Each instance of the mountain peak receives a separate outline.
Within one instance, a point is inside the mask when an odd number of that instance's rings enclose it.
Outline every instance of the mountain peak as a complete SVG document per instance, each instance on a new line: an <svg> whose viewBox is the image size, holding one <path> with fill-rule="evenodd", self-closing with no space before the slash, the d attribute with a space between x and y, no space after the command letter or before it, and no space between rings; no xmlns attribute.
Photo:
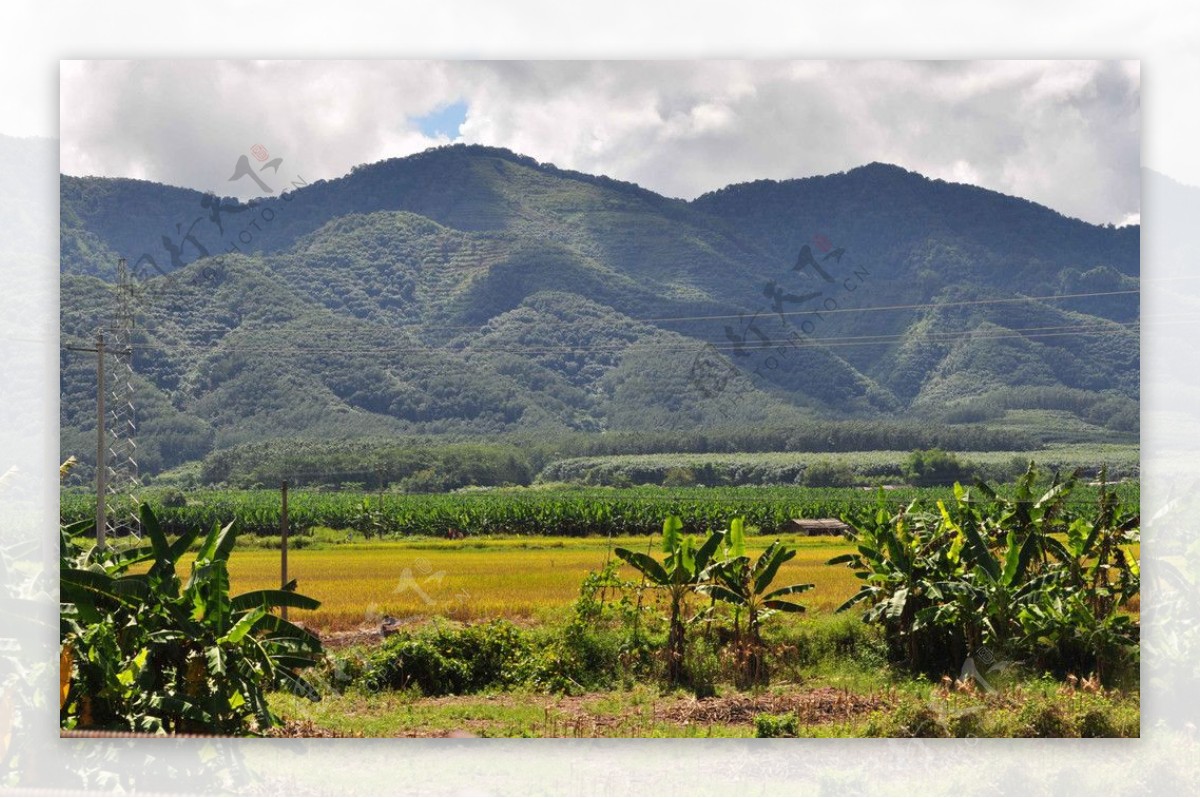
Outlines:
<svg viewBox="0 0 1200 798"><path fill-rule="evenodd" d="M927 180L928 178L918 172L906 169L898 165L878 161L874 161L867 164L850 169L845 172L846 175L883 176L913 176Z"/></svg>

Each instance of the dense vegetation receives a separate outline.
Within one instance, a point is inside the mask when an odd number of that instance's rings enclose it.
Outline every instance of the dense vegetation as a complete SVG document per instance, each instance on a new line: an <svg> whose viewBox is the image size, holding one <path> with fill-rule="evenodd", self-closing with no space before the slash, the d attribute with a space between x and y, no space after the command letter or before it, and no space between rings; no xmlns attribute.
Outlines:
<svg viewBox="0 0 1200 798"><path fill-rule="evenodd" d="M398 494L363 491L322 491L298 490L289 492L289 521L293 533L302 536L316 527L353 530L366 537L429 535L444 536L453 528L470 535L509 534L567 536L648 534L658 529L664 516L678 515L690 532L721 528L729 518L740 517L766 535L784 530L793 518L838 518L875 505L878 496L867 490L793 487L743 488L666 488L650 487L619 489L550 487L512 490L463 491L450 494ZM239 529L250 535L278 536L280 527L280 495L278 490L200 490L184 493L170 489L145 495L163 527L175 535L189 528L236 520ZM915 499L931 502L953 499L951 487L900 488L883 492L888 505L899 509ZM62 494L60 514L65 524L94 518L94 494L76 490ZM1097 500L1099 487L1080 486L1072 496L1073 505L1086 506ZM1124 502L1136 504L1139 492L1136 482L1116 487Z"/></svg>
<svg viewBox="0 0 1200 798"><path fill-rule="evenodd" d="M920 671L943 673L984 650L991 666L997 659L1056 673L1093 673L1105 683L1135 683L1139 633L1129 607L1140 591L1140 568L1131 547L1140 541L1139 508L1122 503L1115 492L1102 488L1093 508L1086 512L1067 506L1077 486L1076 477L1054 481L1044 493L1035 488L1035 471L1031 468L1009 497L1001 497L981 482L969 492L956 485L953 501L938 501L935 508L914 503L897 513L885 506L854 514L856 552L832 559L829 564L845 563L864 581L861 590L842 607L865 605L867 619L882 626L893 657Z"/></svg>
<svg viewBox="0 0 1200 798"><path fill-rule="evenodd" d="M1137 229L1090 226L1021 200L875 165L817 179L741 185L686 203L606 179L563 171L502 150L455 146L362 167L344 178L305 185L251 207L222 200L221 227L210 220L216 198L137 180L62 179L62 325L65 344L86 342L111 314L113 261L123 254L141 275L134 359L142 473L155 474L243 444L285 440L328 441L437 438L437 442L547 440L604 432L595 450L565 449L571 455L648 452L628 434L649 434L661 451L833 451L868 448L1029 449L1046 440L1136 440L1138 385ZM86 479L94 408L94 365L87 355L62 352L62 448L80 457ZM791 268L806 244L833 282ZM229 250L250 217L259 220L251 243ZM185 249L174 266L163 247L164 236ZM205 248L178 241L177 225ZM168 280L140 256L151 255Z"/></svg>
<svg viewBox="0 0 1200 798"><path fill-rule="evenodd" d="M527 630L502 620L462 627L440 625L400 633L365 656L355 652L335 661L325 683L333 690L412 691L432 696L512 689L575 693L651 679L710 698L720 689L758 688L817 665L877 673L884 663L900 683L915 671L941 680L940 702L975 704L971 718L914 700L900 700L890 720L875 716L858 734L913 736L1117 736L1134 734L1129 704L1112 685L1136 685L1139 629L1131 614L1141 586L1137 562L1129 548L1138 542L1137 513L1110 490L1102 490L1090 508L1072 503L1075 480L1056 481L1040 496L1032 468L1006 498L982 483L968 490L956 485L951 502L915 502L897 512L885 504L861 516L856 552L829 561L856 569L864 587L845 606L865 605L867 625L827 620L778 625L768 619L805 610L798 600L813 584L779 584L780 567L797 553L791 545L773 543L755 557L747 556L743 521L735 517L726 528L692 537L678 517L667 517L658 544L661 556L619 547L612 552L638 572L635 579L620 575L614 561L587 576L570 615L560 627ZM1063 701L1036 695L1006 722L983 718L1012 703L978 701L983 694L1021 696L1030 679L1056 678L1060 696L1081 694L1086 700ZM756 717L759 736L796 736L796 718Z"/></svg>
<svg viewBox="0 0 1200 798"><path fill-rule="evenodd" d="M578 466L565 463L568 459L673 453L792 453L798 464L808 460L811 453L913 450L932 445L959 451L1029 452L1036 448L1035 437L1016 430L992 430L976 425L951 426L881 421L818 422L794 428L692 430L675 433L611 433L603 435L509 436L488 443L468 442L456 443L446 437L333 442L283 439L239 445L210 452L196 468L166 475L159 481L184 485L224 485L235 487L277 483L286 478L294 485L357 483L419 491L449 490L465 486L492 486L529 483L540 476L543 481L579 481ZM753 481L792 482L791 476ZM1057 454L1037 452L1038 460L1053 459Z"/></svg>
<svg viewBox="0 0 1200 798"><path fill-rule="evenodd" d="M321 641L274 612L276 608L314 609L321 603L296 592L294 583L281 590L258 590L231 596L228 563L237 536L231 524L214 526L201 540L199 525L191 527L171 542L152 511L143 504L141 518L147 545L77 547L72 538L84 532L87 522L63 527L61 555L61 720L64 728L148 732L238 734L269 729L280 721L267 705L266 692L282 686L307 695L315 695L300 672L321 660ZM187 582L177 575L178 560L200 540Z"/></svg>
<svg viewBox="0 0 1200 798"><path fill-rule="evenodd" d="M1137 447L1058 446L1035 452L985 452L957 455L936 450L841 452L787 452L717 455L675 454L569 458L548 464L539 474L539 481L623 487L646 484L680 487L690 485L718 486L743 485L800 485L806 487L870 487L882 485L948 486L957 481L969 482L978 478L1007 483L1024 473L1030 461L1035 459L1050 470L1070 471L1079 468L1093 478L1106 468L1112 479L1136 478L1139 472Z"/></svg>
<svg viewBox="0 0 1200 798"><path fill-rule="evenodd" d="M317 523L377 537L393 534L441 534L455 524L471 533L626 534L583 581L578 598L565 614L546 604L533 627L486 615L465 626L439 616L457 606L441 600L443 571L416 566L433 597L410 597L434 622L402 627L380 645L321 654L316 637L272 613L273 606L312 611L319 602L294 593L295 585L232 595L229 562L237 529L270 534L278 529L277 495L270 491L164 491L141 509L145 541L101 549L81 546L91 508L86 495L68 492L63 537L63 716L66 727L239 733L268 730L282 719L267 703L288 708L285 716L324 716L264 690L281 687L310 698L320 696L369 720L395 702L378 694L399 694L409 707L423 696L457 696L517 689L529 697L560 694L616 695L644 684L688 692L722 706L744 693L763 709L745 720L759 737L830 733L859 736L1126 736L1136 733L1139 571L1136 483L1114 487L1036 474L1032 467L1016 484L878 491L823 489L525 489L410 495L296 491L292 503L298 545ZM794 536L769 542L793 514L829 514L852 520L851 553L791 571L790 560L824 550ZM864 621L833 614L802 621L806 601L842 579L842 563L851 565L863 588L844 605L865 607ZM841 725L789 689L834 675L861 686L837 693ZM319 533L332 558L344 558L359 546L337 545L325 530ZM483 597L498 587L476 576L460 584ZM191 580L181 582L175 571L184 556L193 560ZM213 523L203 541L197 531L215 515L233 522ZM458 550L448 553L456 572L468 568ZM550 563L567 557L564 549L549 549ZM760 688L778 682L787 689L766 694ZM942 681L933 691L917 672ZM637 538L660 530L646 549ZM425 547L468 543L425 540ZM384 583L395 584L395 562Z"/></svg>

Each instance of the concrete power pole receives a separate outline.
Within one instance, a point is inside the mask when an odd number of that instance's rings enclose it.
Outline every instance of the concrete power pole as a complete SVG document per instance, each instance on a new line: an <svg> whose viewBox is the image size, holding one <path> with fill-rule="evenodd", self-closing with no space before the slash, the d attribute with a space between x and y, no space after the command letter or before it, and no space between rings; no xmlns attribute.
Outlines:
<svg viewBox="0 0 1200 798"><path fill-rule="evenodd" d="M132 337L135 315L133 281L124 259L118 261L118 275L116 323L112 326L114 341L106 341L103 325L98 329L94 348L73 346L64 347L71 351L96 353L97 365L96 540L98 545L104 545L109 534L132 533L140 538L140 525L137 513L138 466L134 455L136 451L133 387L133 346ZM116 369L111 375L106 372L106 357L111 355L115 360Z"/></svg>

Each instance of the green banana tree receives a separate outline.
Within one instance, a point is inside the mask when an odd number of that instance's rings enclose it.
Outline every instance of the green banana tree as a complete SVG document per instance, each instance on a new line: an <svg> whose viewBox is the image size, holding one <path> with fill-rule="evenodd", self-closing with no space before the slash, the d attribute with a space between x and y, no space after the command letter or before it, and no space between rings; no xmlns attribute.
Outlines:
<svg viewBox="0 0 1200 798"><path fill-rule="evenodd" d="M1122 661L1131 666L1138 660L1140 629L1128 612L1129 603L1140 594L1140 567L1132 547L1140 542L1140 517L1136 511L1122 507L1115 493L1105 485L1101 491L1095 516L1071 519L1064 536L1046 539L1046 548L1054 559L1054 581L1048 584L1044 601L1022 607L1018 619L1025 645L1043 662L1054 659L1081 670L1091 666L1102 680L1107 680L1114 666Z"/></svg>
<svg viewBox="0 0 1200 798"><path fill-rule="evenodd" d="M882 626L891 656L919 669L950 668L966 647L942 626L919 623L918 616L930 607L942 604L938 585L962 575L967 566L964 560L965 540L939 527L940 517L921 509L916 501L892 515L881 489L879 504L874 514L852 518L855 552L833 557L826 564L849 566L862 582L860 589L837 609L839 613L860 604L867 606L864 621Z"/></svg>
<svg viewBox="0 0 1200 798"><path fill-rule="evenodd" d="M315 610L321 602L296 593L294 581L278 590L257 590L230 597L228 562L236 537L232 525L215 525L202 540L186 584L177 576L177 562L200 537L198 528L169 541L148 504L139 509L148 544L122 550L100 545L81 551L70 541L80 530L63 528L60 582L62 659L70 681L61 706L64 728L123 728L132 731L246 733L252 720L261 732L279 721L265 702L266 691L279 685L310 698L319 697L299 672L317 663L323 652L317 637L271 612L276 607ZM142 574L133 569L148 563L150 567Z"/></svg>
<svg viewBox="0 0 1200 798"><path fill-rule="evenodd" d="M687 597L697 589L724 535L720 532L713 533L698 547L694 536L682 534L684 525L678 516L669 516L663 523L663 550L665 557L661 563L647 554L620 547L614 549L614 554L640 572L651 585L668 593L670 606L667 657L668 681L673 685L685 684L684 660L686 627L684 619Z"/></svg>
<svg viewBox="0 0 1200 798"><path fill-rule="evenodd" d="M1039 598L1054 574L1036 571L1037 556L1045 549L1045 538L1039 533L1027 534L1022 542L1016 525L989 535L987 528L992 522L979 523L978 515L966 514L961 523L953 518L943 503L939 502L943 529L954 533L954 545L963 550L963 570L933 583L928 590L928 598L935 603L916 613L914 628L919 630L926 624L948 628L963 628L967 650L973 651L986 644L995 651L1006 650L1012 637L1019 631L1017 620L1019 608ZM988 542L990 538L1003 534L1004 546L993 551Z"/></svg>
<svg viewBox="0 0 1200 798"><path fill-rule="evenodd" d="M1127 611L1140 590L1140 574L1132 546L1139 542L1137 509L1122 505L1114 491L1102 488L1097 512L1088 515L1072 509L1067 501L1076 484L1076 475L1062 482L1056 476L1049 490L1039 497L1034 490L1036 474L1032 467L1019 481L1011 498L1001 496L981 481L974 496L956 483L953 504L937 502L937 514L921 509L915 502L893 517L882 501L874 516L854 518L856 552L831 559L828 564L848 564L862 581L861 588L838 611L863 603L868 607L865 620L882 625L893 656L924 672L953 672L968 654L985 645L1012 658L1031 661L1036 667L1064 672L1095 672L1106 679L1138 659L1138 628Z"/></svg>
<svg viewBox="0 0 1200 798"><path fill-rule="evenodd" d="M796 550L775 540L753 563L745 552L744 519L736 518L730 524L728 549L726 558L710 565L706 575L712 582L699 585L698 591L730 604L739 612L744 609L747 617L747 633L742 660L743 666L743 680L748 684L766 684L768 676L760 625L763 619L776 612L803 612L806 607L784 598L805 592L813 588L813 584L796 584L775 588L772 585L782 565L796 556ZM735 635L741 648L740 632L735 614Z"/></svg>

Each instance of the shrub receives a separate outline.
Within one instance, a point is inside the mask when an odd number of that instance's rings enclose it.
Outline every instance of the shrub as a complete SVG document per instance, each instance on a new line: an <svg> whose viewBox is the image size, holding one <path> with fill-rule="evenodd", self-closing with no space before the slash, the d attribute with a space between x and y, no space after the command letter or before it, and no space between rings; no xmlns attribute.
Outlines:
<svg viewBox="0 0 1200 798"><path fill-rule="evenodd" d="M406 689L416 686L426 695L433 696L476 692L487 689L503 689L520 683L533 654L529 639L512 622L497 620L484 624L455 628L443 624L415 633L403 633L390 638L372 657L363 677L368 685L381 688Z"/></svg>
<svg viewBox="0 0 1200 798"><path fill-rule="evenodd" d="M797 680L803 676L803 670L826 665L836 669L852 663L874 669L885 664L887 651L880 630L875 626L864 623L859 617L845 614L830 615L818 615L799 624L791 624L766 636L769 644L781 653L775 657L780 672L784 679Z"/></svg>
<svg viewBox="0 0 1200 798"><path fill-rule="evenodd" d="M693 692L697 699L714 697L717 693L716 685L721 671L721 665L714 646L702 637L696 636L688 641L684 659L684 669L687 685Z"/></svg>
<svg viewBox="0 0 1200 798"><path fill-rule="evenodd" d="M690 468L676 467L672 467L667 470L662 483L664 487L683 487L695 485L697 480L694 472Z"/></svg>
<svg viewBox="0 0 1200 798"><path fill-rule="evenodd" d="M871 737L910 738L930 738L949 737L950 733L938 712L930 706L914 698L906 697L892 711L872 713L864 731L864 736Z"/></svg>
<svg viewBox="0 0 1200 798"><path fill-rule="evenodd" d="M985 736L985 728L984 720L985 710L981 707L972 707L950 714L945 723L948 735L957 738L969 738Z"/></svg>
<svg viewBox="0 0 1200 798"><path fill-rule="evenodd" d="M185 507L187 503L186 497L182 490L175 488L168 488L159 495L159 502L163 507L176 508Z"/></svg>
<svg viewBox="0 0 1200 798"><path fill-rule="evenodd" d="M956 482L965 482L971 477L971 467L959 461L955 455L938 449L912 451L902 465L902 474L909 483L918 486L950 485Z"/></svg>
<svg viewBox="0 0 1200 798"><path fill-rule="evenodd" d="M807 487L847 487L855 485L857 481L851 469L845 465L839 465L829 461L815 461L806 467L800 479L801 484Z"/></svg>
<svg viewBox="0 0 1200 798"><path fill-rule="evenodd" d="M1078 736L1078 731L1072 719L1059 703L1052 698L1033 698L1026 701L1019 710L1016 719L1017 725L1013 737L1062 738Z"/></svg>
<svg viewBox="0 0 1200 798"><path fill-rule="evenodd" d="M795 713L787 713L779 715L765 714L758 714L754 719L755 738L793 738L798 736L799 730L799 722Z"/></svg>
<svg viewBox="0 0 1200 798"><path fill-rule="evenodd" d="M1091 707L1084 710L1078 717L1076 722L1079 732L1079 736L1085 738L1106 738L1123 736L1113 718L1110 709L1102 707Z"/></svg>

